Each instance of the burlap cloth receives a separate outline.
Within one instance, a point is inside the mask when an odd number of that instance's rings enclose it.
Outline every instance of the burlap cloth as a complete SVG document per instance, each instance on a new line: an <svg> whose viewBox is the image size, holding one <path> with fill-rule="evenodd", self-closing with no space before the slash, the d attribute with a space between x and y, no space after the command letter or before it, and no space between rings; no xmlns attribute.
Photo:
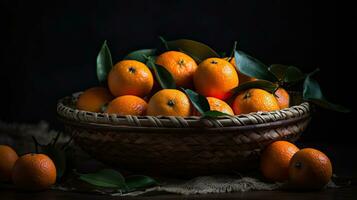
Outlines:
<svg viewBox="0 0 357 200"><path fill-rule="evenodd" d="M117 193L113 193L110 195L117 196L129 196L146 195L154 193L171 193L187 195L198 194L222 193L239 192L244 192L254 190L274 190L279 189L282 184L276 183L267 183L263 182L258 179L249 177L234 178L229 176L225 176L209 176L197 177L193 179L186 181L169 181L165 184L161 186L150 188L143 191L137 191L125 194Z"/></svg>
<svg viewBox="0 0 357 200"><path fill-rule="evenodd" d="M275 190L284 188L285 183L268 183L263 181L257 176L252 175L248 176L238 175L233 176L221 175L209 176L197 177L190 180L167 179L158 177L158 181L162 184L143 190L126 193L122 193L118 191L85 186L79 186L77 180L70 183L65 182L59 185L54 186L53 189L59 190L70 191L88 192L106 194L114 196L126 196L151 195L157 193L173 193L186 195L197 194L222 193L237 192L243 192L255 190ZM20 155L29 152L34 152L34 145L30 136L35 136L39 141L39 142L44 144L48 143L51 139L57 135L58 131L50 130L49 128L49 124L43 121L37 124L19 124L13 123L11 124L0 121L0 144L8 144L15 148ZM62 136L59 141L59 143L68 140L68 136ZM337 187L332 181L326 186L329 188Z"/></svg>

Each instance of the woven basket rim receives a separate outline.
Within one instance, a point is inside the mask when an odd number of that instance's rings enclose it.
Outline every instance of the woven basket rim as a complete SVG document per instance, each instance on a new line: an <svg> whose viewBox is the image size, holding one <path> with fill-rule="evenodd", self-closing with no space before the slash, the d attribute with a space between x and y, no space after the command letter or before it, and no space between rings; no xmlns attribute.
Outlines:
<svg viewBox="0 0 357 200"><path fill-rule="evenodd" d="M74 126L79 127L94 129L106 131L114 131L139 132L148 132L146 133L155 132L155 133L162 132L166 132L170 129L170 132L182 132L183 128L169 127L148 127L126 126L114 125L102 123L82 122L72 121L59 116L58 119L65 124ZM235 131L243 131L255 129L256 130L260 129L273 128L278 128L279 126L292 124L297 123L304 120L309 120L310 116L305 114L304 116L293 118L272 122L256 124L252 124L241 126L217 127L188 127L183 129L186 131L192 131L203 130L207 133L211 133Z"/></svg>
<svg viewBox="0 0 357 200"><path fill-rule="evenodd" d="M115 114L101 113L91 112L77 109L73 106L77 99L80 93L80 92L60 99L57 104L57 114L59 119L66 123L74 122L72 124L77 124L93 126L98 125L104 127L116 127L123 128L127 127L132 128L136 127L141 128L157 127L168 128L203 128L201 127L210 128L215 128L232 127L253 125L264 124L268 124L273 122L292 119L293 121L305 118L310 116L310 104L306 102L280 110L268 112L259 112L230 116L220 116L216 118L204 118L197 116L182 117L178 116L136 116L128 115L124 116Z"/></svg>

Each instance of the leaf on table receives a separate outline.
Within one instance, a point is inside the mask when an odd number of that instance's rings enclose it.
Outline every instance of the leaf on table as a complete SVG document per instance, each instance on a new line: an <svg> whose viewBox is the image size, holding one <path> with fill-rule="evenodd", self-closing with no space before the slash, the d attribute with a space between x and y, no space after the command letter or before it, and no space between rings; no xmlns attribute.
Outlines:
<svg viewBox="0 0 357 200"><path fill-rule="evenodd" d="M79 174L79 179L93 185L101 187L114 188L122 189L126 190L127 188L124 177L117 171L112 169L104 169L94 173L83 174Z"/></svg>
<svg viewBox="0 0 357 200"><path fill-rule="evenodd" d="M133 190L141 188L145 188L158 185L157 181L154 179L150 177L141 175L132 175L134 176L130 176L126 177L126 184L129 190Z"/></svg>

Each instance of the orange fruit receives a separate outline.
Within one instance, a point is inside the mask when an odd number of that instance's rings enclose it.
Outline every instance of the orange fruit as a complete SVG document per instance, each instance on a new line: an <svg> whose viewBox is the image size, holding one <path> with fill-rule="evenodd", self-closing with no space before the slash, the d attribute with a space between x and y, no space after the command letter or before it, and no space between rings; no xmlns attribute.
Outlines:
<svg viewBox="0 0 357 200"><path fill-rule="evenodd" d="M114 65L108 76L108 86L112 94L116 97L126 95L133 95L143 97L148 94L149 94L153 86L153 76L151 72L148 67L144 64L138 61L134 60L123 60Z"/></svg>
<svg viewBox="0 0 357 200"><path fill-rule="evenodd" d="M135 116L145 115L147 109L147 105L146 101L139 97L131 95L125 95L116 98L108 104L106 111L108 113L112 113L120 115L137 115Z"/></svg>
<svg viewBox="0 0 357 200"><path fill-rule="evenodd" d="M263 175L268 179L272 181L279 181L279 182L288 180L289 176L289 165L290 161L293 156L300 149L291 143L286 141L276 141L266 147L263 151L261 155L260 164L260 168Z"/></svg>
<svg viewBox="0 0 357 200"><path fill-rule="evenodd" d="M15 163L18 158L18 156L16 152L10 147L6 145L0 145L0 179L1 183L2 181L6 182L11 180L12 170Z"/></svg>
<svg viewBox="0 0 357 200"><path fill-rule="evenodd" d="M195 61L189 56L181 52L175 51L167 51L158 56L156 60L156 64L160 65L167 69L173 77L177 86L180 87L180 86L188 88L191 88L193 84L193 75L197 69L197 65Z"/></svg>
<svg viewBox="0 0 357 200"><path fill-rule="evenodd" d="M78 109L93 112L101 112L102 107L113 99L113 97L107 89L102 87L95 87L88 89L82 93L79 97L77 101L76 106Z"/></svg>
<svg viewBox="0 0 357 200"><path fill-rule="evenodd" d="M260 89L248 89L237 96L233 102L232 109L233 107L234 112L236 115L243 114L247 114L252 112L265 111L270 111L279 110L280 108L278 102L274 96L274 95L264 90Z"/></svg>
<svg viewBox="0 0 357 200"><path fill-rule="evenodd" d="M290 98L288 93L285 89L281 88L279 88L275 91L275 95L279 105L280 109L288 108L289 106Z"/></svg>
<svg viewBox="0 0 357 200"><path fill-rule="evenodd" d="M191 114L191 104L189 98L182 92L178 90L174 89L163 89L153 95L149 101L148 105L147 114L150 115L155 116L159 115L168 116L190 116Z"/></svg>
<svg viewBox="0 0 357 200"><path fill-rule="evenodd" d="M230 115L234 115L234 113L231 107L225 102L217 98L213 97L207 97L207 98L210 108L211 111L219 111L223 113L229 114ZM198 116L201 114L195 109L193 112L193 115Z"/></svg>
<svg viewBox="0 0 357 200"><path fill-rule="evenodd" d="M230 61L231 64L237 69L239 80L240 83L244 83L250 81L254 81L258 79L251 77L250 77L240 72L239 71L236 66L234 56Z"/></svg>
<svg viewBox="0 0 357 200"><path fill-rule="evenodd" d="M310 148L306 148L299 151L292 157L289 168L289 179L293 186L303 189L319 189L326 185L330 180L332 176L332 166L330 161L328 157L322 152L315 149Z"/></svg>
<svg viewBox="0 0 357 200"><path fill-rule="evenodd" d="M194 84L197 92L204 96L214 97L219 99L224 100L230 97L232 89L238 86L239 81L237 73L234 67L227 61L223 59L219 58L209 58L200 63L194 75Z"/></svg>
<svg viewBox="0 0 357 200"><path fill-rule="evenodd" d="M35 191L47 189L56 182L56 168L53 162L47 155L41 154L35 154L31 153L22 156L17 160L14 166L12 176L13 183L19 188L25 190L37 190Z"/></svg>

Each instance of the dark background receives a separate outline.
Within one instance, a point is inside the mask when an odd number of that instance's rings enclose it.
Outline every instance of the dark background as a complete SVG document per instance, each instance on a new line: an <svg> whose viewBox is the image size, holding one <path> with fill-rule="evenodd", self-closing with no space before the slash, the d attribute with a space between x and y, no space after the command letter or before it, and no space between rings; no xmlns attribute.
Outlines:
<svg viewBox="0 0 357 200"><path fill-rule="evenodd" d="M318 67L322 70L316 77L319 81L326 96L333 102L337 102L354 110L355 75L351 70L357 67L353 59L356 55L354 35L355 19L352 15L356 10L353 6L338 4L334 1L286 1L280 0L252 1L192 1L188 0L176 1L56 1L14 1L6 0L1 2L2 27L1 80L1 120L8 122L37 122L41 120L48 120L53 128L62 129L61 125L56 119L56 101L63 96L97 85L95 70L96 56L103 41L107 39L115 62L120 60L126 53L136 49L154 47L158 42L159 34L169 40L183 38L194 39L208 44L219 52L231 50L234 39L238 41L238 48L258 58L267 64L278 63L296 65L307 73ZM307 133L303 136L302 141L350 142L354 134L352 117L353 113L344 114L318 109Z"/></svg>

